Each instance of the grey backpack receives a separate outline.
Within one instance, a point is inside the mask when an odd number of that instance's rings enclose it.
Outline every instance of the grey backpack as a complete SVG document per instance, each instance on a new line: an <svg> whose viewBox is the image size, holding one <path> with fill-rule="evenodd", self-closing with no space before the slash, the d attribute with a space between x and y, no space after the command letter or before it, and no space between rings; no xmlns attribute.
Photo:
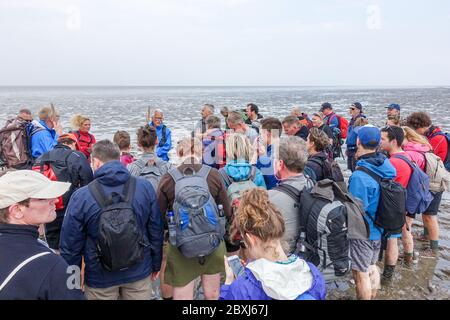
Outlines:
<svg viewBox="0 0 450 320"><path fill-rule="evenodd" d="M192 172L192 169L186 168L182 174L177 168L168 171L175 182L175 197L173 206L173 210L175 227L175 235L171 244L177 248L184 257L191 258L198 257L200 264L204 257L210 254L218 248L224 236L224 217L220 216L219 211L214 199L211 194L207 182L207 178L211 168L207 166L203 165L198 172ZM189 170L193 174L186 174Z"/></svg>
<svg viewBox="0 0 450 320"><path fill-rule="evenodd" d="M142 158L133 162L132 165L134 165L138 168L140 172L138 176L144 178L149 181L152 185L156 193L158 189L159 182L162 176L167 173L170 168L169 164L162 160L157 158L148 159L142 159Z"/></svg>

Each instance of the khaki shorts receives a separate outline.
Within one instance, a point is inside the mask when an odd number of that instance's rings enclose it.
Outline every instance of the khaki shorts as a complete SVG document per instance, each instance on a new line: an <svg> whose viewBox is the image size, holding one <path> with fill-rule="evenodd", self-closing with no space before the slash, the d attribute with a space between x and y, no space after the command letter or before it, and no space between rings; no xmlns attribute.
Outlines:
<svg viewBox="0 0 450 320"><path fill-rule="evenodd" d="M85 285L85 295L88 300L150 300L152 294L151 281L150 276L146 278L135 282L123 284L107 288L92 288Z"/></svg>

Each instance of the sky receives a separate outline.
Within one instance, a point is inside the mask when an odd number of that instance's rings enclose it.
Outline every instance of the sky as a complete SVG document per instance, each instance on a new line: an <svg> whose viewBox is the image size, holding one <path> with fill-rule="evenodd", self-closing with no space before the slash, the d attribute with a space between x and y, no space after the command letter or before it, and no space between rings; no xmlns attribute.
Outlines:
<svg viewBox="0 0 450 320"><path fill-rule="evenodd" d="M450 86L450 0L415 1L395 0L319 0L313 1L291 0L58 0L0 0L0 85L72 85L229 86Z"/></svg>

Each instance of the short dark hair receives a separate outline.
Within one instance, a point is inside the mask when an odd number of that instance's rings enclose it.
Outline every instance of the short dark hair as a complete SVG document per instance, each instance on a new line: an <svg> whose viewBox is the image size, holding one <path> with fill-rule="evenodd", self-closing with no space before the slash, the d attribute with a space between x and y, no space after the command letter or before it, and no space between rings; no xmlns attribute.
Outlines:
<svg viewBox="0 0 450 320"><path fill-rule="evenodd" d="M155 146L156 144L157 139L157 135L155 127L147 125L143 127L140 127L137 131L137 139L140 146L144 148L151 148Z"/></svg>
<svg viewBox="0 0 450 320"><path fill-rule="evenodd" d="M251 111L256 113L257 114L259 113L259 109L258 106L252 103L248 103L247 106L248 108L249 106Z"/></svg>
<svg viewBox="0 0 450 320"><path fill-rule="evenodd" d="M397 126L387 126L383 128L382 127L381 132L386 132L389 142L393 141L395 139L397 143L398 147L401 147L403 143L404 139L404 132L402 128Z"/></svg>
<svg viewBox="0 0 450 320"><path fill-rule="evenodd" d="M429 127L433 124L432 123L430 116L425 112L415 112L413 113L407 117L406 121L406 125L414 129L415 130L422 128Z"/></svg>
<svg viewBox="0 0 450 320"><path fill-rule="evenodd" d="M9 223L8 216L10 206L8 206L8 207L0 209L0 224L7 224ZM30 201L30 199L27 199L17 203L20 205L22 205L26 207L29 207Z"/></svg>
<svg viewBox="0 0 450 320"><path fill-rule="evenodd" d="M97 143L93 145L92 149L91 158L95 158L103 162L104 163L116 160L119 160L120 158L121 153L118 145L109 140L105 139L105 140L98 141Z"/></svg>
<svg viewBox="0 0 450 320"><path fill-rule="evenodd" d="M119 130L114 134L113 141L119 146L120 150L122 150L126 149L130 146L131 142L130 134L126 131L123 131Z"/></svg>
<svg viewBox="0 0 450 320"><path fill-rule="evenodd" d="M280 120L276 118L272 117L268 117L261 120L261 128L270 132L273 130L278 130L279 134L279 136L281 136L282 130L282 124Z"/></svg>

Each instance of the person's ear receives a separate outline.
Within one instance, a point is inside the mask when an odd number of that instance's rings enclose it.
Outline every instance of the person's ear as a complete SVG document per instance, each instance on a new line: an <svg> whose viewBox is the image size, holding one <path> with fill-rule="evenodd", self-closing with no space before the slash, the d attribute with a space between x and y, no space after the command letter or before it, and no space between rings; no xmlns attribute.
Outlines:
<svg viewBox="0 0 450 320"><path fill-rule="evenodd" d="M18 204L13 204L15 205L10 206L8 212L9 210L9 216L12 217L16 220L22 220L24 216L24 213L22 207L24 207Z"/></svg>

